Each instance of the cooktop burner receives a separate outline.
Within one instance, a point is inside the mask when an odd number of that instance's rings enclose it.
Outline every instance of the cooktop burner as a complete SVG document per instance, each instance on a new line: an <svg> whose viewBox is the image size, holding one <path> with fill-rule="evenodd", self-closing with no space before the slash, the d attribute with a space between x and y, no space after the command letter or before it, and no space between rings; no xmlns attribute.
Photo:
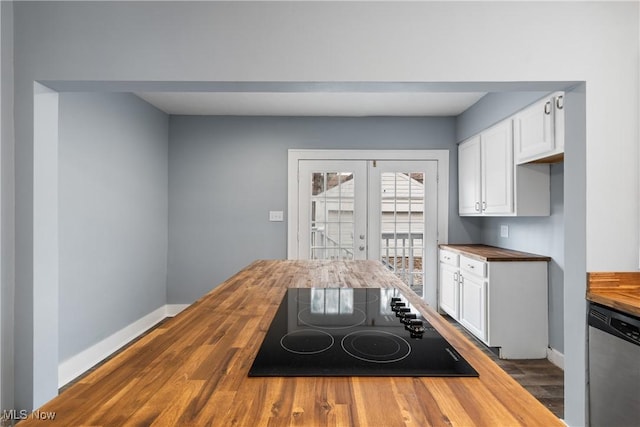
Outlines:
<svg viewBox="0 0 640 427"><path fill-rule="evenodd" d="M340 288L316 288L306 289L290 288L286 293L261 346L249 372L249 376L478 376L477 372L460 355L406 300L397 289L370 288L362 289Z"/></svg>

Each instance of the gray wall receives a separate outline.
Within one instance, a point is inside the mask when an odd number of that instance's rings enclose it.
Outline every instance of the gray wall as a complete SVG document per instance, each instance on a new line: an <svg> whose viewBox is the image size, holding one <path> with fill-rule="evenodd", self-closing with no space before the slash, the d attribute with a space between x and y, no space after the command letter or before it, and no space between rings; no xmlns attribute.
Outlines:
<svg viewBox="0 0 640 427"><path fill-rule="evenodd" d="M463 219L463 222L471 222L481 227L481 233L475 242L550 256L552 260L549 265L549 346L564 353L564 199L564 164L551 165L551 213L550 217L484 218L473 218ZM458 141L461 141L509 116L547 94L536 92L504 92L490 94L484 97L471 108L458 117L457 126ZM500 237L500 225L509 226L509 238Z"/></svg>
<svg viewBox="0 0 640 427"><path fill-rule="evenodd" d="M550 217L488 218L483 219L483 234L480 242L501 247L549 256L553 259L549 264L549 279L548 290L549 312L549 347L564 353L564 312L563 308L564 294L564 164L551 165L551 213ZM500 237L500 225L507 225L509 229L509 238Z"/></svg>
<svg viewBox="0 0 640 427"><path fill-rule="evenodd" d="M164 305L166 300L166 279L168 204L168 116L131 94L85 93L61 93L59 99L59 360L63 361Z"/></svg>
<svg viewBox="0 0 640 427"><path fill-rule="evenodd" d="M336 118L214 117L170 116L169 192L169 228L168 303L190 303L255 259L286 258L286 222L268 222L268 210L287 210L287 149L455 149L455 120L451 118ZM450 217L450 239L466 239L456 214ZM456 201L453 197L450 211L456 213ZM456 174L453 164L450 171L452 177ZM453 180L452 187L457 184L457 179Z"/></svg>
<svg viewBox="0 0 640 427"><path fill-rule="evenodd" d="M503 92L494 92L486 95L464 112L457 117L456 130L456 136L458 143L512 115L518 111L547 95L549 91L505 91Z"/></svg>
<svg viewBox="0 0 640 427"><path fill-rule="evenodd" d="M14 167L13 100L13 2L0 2L0 94L0 197L1 201L0 212L0 363L0 410L13 407L14 361L13 355L14 279L14 190L13 181Z"/></svg>

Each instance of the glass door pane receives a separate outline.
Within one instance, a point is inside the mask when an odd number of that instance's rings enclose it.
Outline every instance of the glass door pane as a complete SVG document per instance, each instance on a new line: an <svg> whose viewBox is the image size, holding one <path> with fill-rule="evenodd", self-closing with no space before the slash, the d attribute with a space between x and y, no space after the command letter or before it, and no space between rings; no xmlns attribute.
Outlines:
<svg viewBox="0 0 640 427"><path fill-rule="evenodd" d="M299 257L305 259L320 259L341 260L366 259L366 161L319 161L301 161L299 167L300 176L299 191L300 220L299 225Z"/></svg>
<svg viewBox="0 0 640 427"><path fill-rule="evenodd" d="M391 160L371 162L369 181L370 185L369 218L370 241L369 249L370 257L378 259L416 293L422 297L430 304L437 305L437 161Z"/></svg>
<svg viewBox="0 0 640 427"><path fill-rule="evenodd" d="M310 242L311 240L309 259L354 259L354 189L354 172L312 172L311 190L312 196L310 201L311 217Z"/></svg>
<svg viewBox="0 0 640 427"><path fill-rule="evenodd" d="M424 252L424 172L384 172L380 175L381 183L380 206L380 258L382 262L408 285L419 295L423 295L423 272L422 263Z"/></svg>

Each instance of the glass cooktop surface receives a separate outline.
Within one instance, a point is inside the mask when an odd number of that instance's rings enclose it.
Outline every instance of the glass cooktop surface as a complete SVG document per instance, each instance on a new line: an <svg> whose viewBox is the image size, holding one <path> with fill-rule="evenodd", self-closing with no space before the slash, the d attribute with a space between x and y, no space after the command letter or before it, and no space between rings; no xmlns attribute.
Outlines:
<svg viewBox="0 0 640 427"><path fill-rule="evenodd" d="M290 288L286 292L249 372L249 376L479 376L470 365L407 301L397 289L367 288L356 289L350 288Z"/></svg>

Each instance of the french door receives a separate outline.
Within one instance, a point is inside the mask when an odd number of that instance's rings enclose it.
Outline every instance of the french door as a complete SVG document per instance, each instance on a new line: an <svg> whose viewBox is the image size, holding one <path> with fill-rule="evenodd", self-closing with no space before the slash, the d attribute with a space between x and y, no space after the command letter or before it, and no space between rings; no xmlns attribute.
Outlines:
<svg viewBox="0 0 640 427"><path fill-rule="evenodd" d="M437 204L437 161L388 160L384 161L369 162L368 220L369 228L369 259L378 259L418 294L428 298L425 287L426 273L432 273L432 280L437 280L437 247L438 243Z"/></svg>
<svg viewBox="0 0 640 427"><path fill-rule="evenodd" d="M299 200L298 259L367 259L367 165L365 161L342 160L304 160L299 162Z"/></svg>
<svg viewBox="0 0 640 427"><path fill-rule="evenodd" d="M438 189L437 184L438 160L345 160L299 159L297 174L297 252L294 256L299 259L325 259L344 260L377 259L400 278L418 294L435 303L435 281L437 277L438 209ZM428 276L431 284L424 288Z"/></svg>

